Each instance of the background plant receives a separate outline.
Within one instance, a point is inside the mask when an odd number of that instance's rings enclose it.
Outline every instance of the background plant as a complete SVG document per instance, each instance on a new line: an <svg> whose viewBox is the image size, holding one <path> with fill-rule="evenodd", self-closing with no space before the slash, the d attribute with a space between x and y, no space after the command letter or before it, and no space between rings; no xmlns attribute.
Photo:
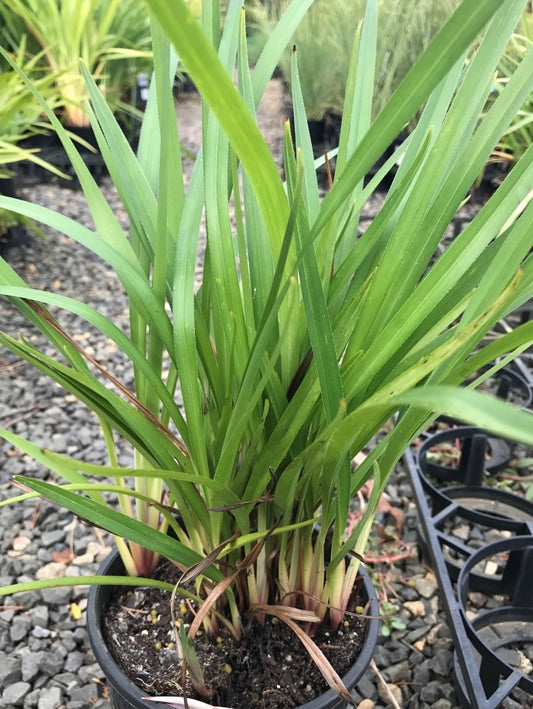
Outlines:
<svg viewBox="0 0 533 709"><path fill-rule="evenodd" d="M2 181L13 176L10 167L15 163L22 160L29 160L59 175L63 175L57 168L41 158L37 148L25 148L20 145L21 141L35 135L49 132L52 127L43 114L42 106L28 90L20 74L7 64L3 63L0 66L0 194L7 191ZM44 73L40 68L38 55L25 62L25 44L23 40L15 59L46 99L51 108L58 108L61 104L54 86L55 76ZM0 236L5 235L12 226L19 224L28 224L26 219L8 210L0 210Z"/></svg>
<svg viewBox="0 0 533 709"><path fill-rule="evenodd" d="M88 125L88 117L83 105L88 95L80 69L80 58L88 66L95 80L106 94L110 104L116 109L123 107L125 94L135 83L136 74L150 66L149 18L143 0L70 0L66 3L61 0L0 0L1 17L5 25L2 35L13 43L12 48L16 50L21 40L21 24L31 37L32 45L37 45L48 68L55 75L58 94L62 98L65 123L73 126Z"/></svg>
<svg viewBox="0 0 533 709"><path fill-rule="evenodd" d="M533 342L533 323L526 323L477 350L492 324L532 296L533 149L526 152L479 215L435 261L432 255L492 149L533 87L533 52L527 55L489 112L480 118L494 70L524 6L523 0L465 0L374 121L368 68L376 61L377 7L371 0L354 44L333 186L321 202L300 85L297 54L291 60L296 149L285 125L285 184L257 126L254 112L280 57L311 2L293 2L271 34L252 74L249 69L241 1L230 2L221 33L217 2L203 3L203 32L182 0L147 0L158 23L153 29L155 77L135 157L87 70L94 130L110 173L130 217L130 231L125 233L55 116L50 115L73 162L95 219L95 233L41 206L2 198L0 204L59 229L103 258L117 272L130 302L130 333L124 334L103 314L58 293L30 290L4 260L0 262L0 292L10 298L58 351L54 357L3 333L0 342L76 395L99 417L111 463L99 467L52 453L3 429L2 436L62 476L60 486L19 476L16 481L114 534L129 573L148 577L160 554L175 562L195 590L179 589L202 603L190 634L202 623L210 634L222 627L239 638L248 615L304 619L307 633L323 620L336 627L347 608L381 491L405 447L440 411L533 444L530 415L457 384L501 356L496 369ZM203 99L203 144L189 185L184 185L171 84L178 59L186 66ZM130 392L60 326L63 309L81 315L111 339L131 362L136 388ZM413 133L392 159L404 156L381 212L362 237L358 239L359 210L391 165L385 165L372 183L363 188L364 175L422 105L424 109ZM344 533L351 498L371 476L375 484L364 516L347 539ZM397 421L358 468L352 470L350 460L397 414ZM114 435L126 437L135 452L132 468L119 466ZM202 287L196 287L196 265L203 216L207 225ZM81 580L69 579L5 587L1 593ZM150 579L92 578L91 583L157 583ZM464 63L470 46L488 21L487 33L469 63ZM118 493L119 510L105 504L104 492ZM171 51L158 26L165 28L178 56ZM348 567L344 561L349 550L356 552Z"/></svg>
<svg viewBox="0 0 533 709"><path fill-rule="evenodd" d="M380 30L378 42L373 112L377 115L435 35L457 7L461 0L446 0L439 2L432 0L423 0L419 2L413 0L388 2L383 0L378 5Z"/></svg>
<svg viewBox="0 0 533 709"><path fill-rule="evenodd" d="M299 72L301 88L309 119L322 119L327 113L342 114L353 39L358 24L364 16L365 0L316 0L290 41L296 45L299 55ZM373 116L377 115L405 75L458 4L459 0L446 0L439 2L432 0L379 0L379 29L373 103ZM262 44L288 4L288 0L276 0L271 2L249 1L251 34L254 51ZM291 83L290 50L281 56L280 70L287 84Z"/></svg>
<svg viewBox="0 0 533 709"><path fill-rule="evenodd" d="M30 159L45 165L39 158L36 150L25 150L18 145L22 140L38 133L48 133L53 128L45 116L41 104L28 90L24 81L18 72L11 67L7 67L0 72L0 166L7 165L22 159ZM58 109L62 104L54 86L56 76L46 73L39 65L39 55L25 60L25 44L23 40L14 59L32 81L53 110Z"/></svg>
<svg viewBox="0 0 533 709"><path fill-rule="evenodd" d="M381 634L386 637L391 635L391 632L395 630L404 630L406 627L400 616L400 607L396 604L388 600L383 600L380 604L380 616L383 622L381 629Z"/></svg>
<svg viewBox="0 0 533 709"><path fill-rule="evenodd" d="M507 168L521 156L533 142L533 98L530 94L503 135L491 158L491 163L498 163ZM529 4L521 15L520 21L498 66L493 86L491 101L499 95L523 58L533 46L533 13Z"/></svg>

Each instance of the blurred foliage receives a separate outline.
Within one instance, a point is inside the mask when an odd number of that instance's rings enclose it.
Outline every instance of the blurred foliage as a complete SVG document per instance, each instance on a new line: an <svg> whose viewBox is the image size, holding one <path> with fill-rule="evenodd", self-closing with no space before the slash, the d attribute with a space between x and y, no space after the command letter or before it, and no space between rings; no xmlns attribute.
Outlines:
<svg viewBox="0 0 533 709"><path fill-rule="evenodd" d="M342 112L351 48L357 27L364 15L364 0L316 0L292 39L297 49L300 78L308 119L321 119L328 113L338 114ZM459 0L379 0L379 26L373 111L376 116L414 62L459 3ZM251 55L257 56L270 32L288 4L286 0L245 0L251 34ZM280 68L284 80L290 85L290 51L281 59Z"/></svg>
<svg viewBox="0 0 533 709"><path fill-rule="evenodd" d="M39 57L39 65L55 76L55 89L63 103L62 110L65 122L71 125L89 125L84 105L87 98L87 91L80 70L80 58L87 65L113 110L128 109L131 103L129 97L138 73L151 70L151 48L149 15L143 0L56 0L0 0L0 46L17 54L22 43L26 44L25 59Z"/></svg>
<svg viewBox="0 0 533 709"><path fill-rule="evenodd" d="M492 156L491 162L507 168L516 162L533 142L533 96L530 95L501 139ZM499 65L495 78L492 94L492 99L489 103L488 109L507 84L510 78L524 57L533 48L533 3L529 3Z"/></svg>

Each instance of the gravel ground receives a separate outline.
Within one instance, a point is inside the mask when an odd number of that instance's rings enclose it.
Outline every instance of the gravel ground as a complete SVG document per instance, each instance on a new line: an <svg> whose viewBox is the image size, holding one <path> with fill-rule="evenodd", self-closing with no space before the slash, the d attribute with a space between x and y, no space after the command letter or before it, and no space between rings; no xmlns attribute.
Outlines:
<svg viewBox="0 0 533 709"><path fill-rule="evenodd" d="M459 706L452 684L452 643L443 615L434 574L419 559L416 529L416 511L407 475L400 465L388 489L388 499L394 511L381 517L382 526L402 523L402 530L392 529L409 549L401 548L401 559L393 563L377 562L373 566L382 599L391 603L392 612L384 626L391 634L382 638L374 656L375 664L361 680L354 697L364 709L396 706L425 709L449 709ZM7 597L0 609L0 707L32 709L108 709L103 678L88 646L84 611L86 590L56 589ZM0 584L37 577L92 573L106 551L106 538L45 502L30 502L0 511ZM0 425L48 447L93 462L105 462L105 448L95 418L77 401L5 350L0 351ZM127 329L126 302L117 280L108 267L63 236L45 228L45 238L32 237L28 242L11 245L5 255L9 263L35 288L50 288L92 304ZM50 206L90 227L92 221L81 193L51 185L38 185L26 190L26 196L34 202ZM65 313L60 322L101 360L108 361L114 373L128 385L130 377L114 347L101 335L74 316ZM48 471L4 443L0 445L0 498L13 495L10 477L18 472L44 478ZM13 334L21 334L32 342L39 338L7 302L0 309L0 327ZM191 121L183 140L192 149L197 143L196 100L185 96L179 108ZM125 221L122 207L108 181L102 187L119 218ZM263 118L269 131L279 128L279 102L275 114L267 107ZM372 551L377 558L387 553L376 534ZM129 463L126 449L120 462Z"/></svg>

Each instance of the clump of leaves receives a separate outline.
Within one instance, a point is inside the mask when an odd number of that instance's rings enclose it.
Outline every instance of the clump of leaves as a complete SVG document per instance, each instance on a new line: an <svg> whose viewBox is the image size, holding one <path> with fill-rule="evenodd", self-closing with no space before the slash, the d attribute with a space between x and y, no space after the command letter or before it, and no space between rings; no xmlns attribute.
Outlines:
<svg viewBox="0 0 533 709"><path fill-rule="evenodd" d="M400 607L395 603L388 600L381 601L379 611L382 622L381 631L382 636L387 637L391 635L392 631L397 630L403 630L407 627L400 617Z"/></svg>
<svg viewBox="0 0 533 709"><path fill-rule="evenodd" d="M200 609L188 633L192 639L198 627L215 639L221 623L239 640L249 618L275 615L289 625L302 622L300 640L307 643L319 622L337 629L352 601L352 593L381 494L404 448L441 412L533 445L532 415L458 385L489 362L516 355L533 342L533 323L527 323L483 346L485 335L497 321L532 297L533 147L521 158L487 206L436 260L432 258L475 177L533 85L533 53L523 61L486 117L480 119L491 77L524 6L524 0L464 0L374 121L368 67L375 63L377 26L376 0L370 0L353 48L335 173L329 193L321 200L300 84L297 53L291 56L295 138L285 126L284 181L256 123L256 110L270 77L311 0L292 2L250 72L241 0L230 0L221 35L218 2L204 3L202 30L183 0L147 0L154 14L155 75L137 155L132 152L93 79L84 71L93 108L91 114L98 143L131 222L126 233L61 126L57 127L93 211L95 232L37 205L0 198L0 206L20 211L64 232L105 260L116 272L129 298L131 329L126 335L103 313L61 294L33 290L0 258L0 289L51 342L54 355L2 333L0 342L86 403L98 416L109 455L109 465L97 466L52 453L6 429L0 435L62 476L60 485L20 476L17 482L114 534L127 572L141 577L126 583L155 584L150 575L160 554L182 570L181 596L190 582ZM171 85L178 54L203 99L203 144L190 181L184 181ZM102 331L129 358L135 389L116 379L60 325L55 310L75 311ZM382 209L359 239L359 210L390 167L385 166L369 186L365 174L423 105L422 117L393 160L403 157ZM345 532L351 501L370 478L375 482L363 516L346 538ZM135 453L132 469L120 466L115 434L129 441ZM201 288L197 282L198 244L206 218L206 257ZM2 587L2 595L58 583L45 580ZM354 471L350 461L375 440L377 444ZM463 61L485 25L486 32L469 64ZM106 502L108 492L118 493L120 511ZM163 28L176 50L171 53Z"/></svg>

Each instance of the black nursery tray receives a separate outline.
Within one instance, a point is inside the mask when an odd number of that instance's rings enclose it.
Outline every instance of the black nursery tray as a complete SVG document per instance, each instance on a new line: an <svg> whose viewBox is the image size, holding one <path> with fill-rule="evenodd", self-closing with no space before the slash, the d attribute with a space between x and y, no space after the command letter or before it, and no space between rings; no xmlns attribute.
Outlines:
<svg viewBox="0 0 533 709"><path fill-rule="evenodd" d="M423 549L437 577L444 609L455 646L454 677L462 707L474 709L498 709L502 707L533 707L533 524L533 504L522 496L493 486L493 476L506 466L511 455L509 442L486 435L482 430L447 421L441 429L425 432L421 446L408 449L404 457L411 481L420 521L419 532ZM519 359L502 387L497 387L499 396L507 396L516 373L529 391L521 391L529 407L533 380L526 361ZM460 454L443 464L427 453L438 448L447 437L453 437Z"/></svg>

